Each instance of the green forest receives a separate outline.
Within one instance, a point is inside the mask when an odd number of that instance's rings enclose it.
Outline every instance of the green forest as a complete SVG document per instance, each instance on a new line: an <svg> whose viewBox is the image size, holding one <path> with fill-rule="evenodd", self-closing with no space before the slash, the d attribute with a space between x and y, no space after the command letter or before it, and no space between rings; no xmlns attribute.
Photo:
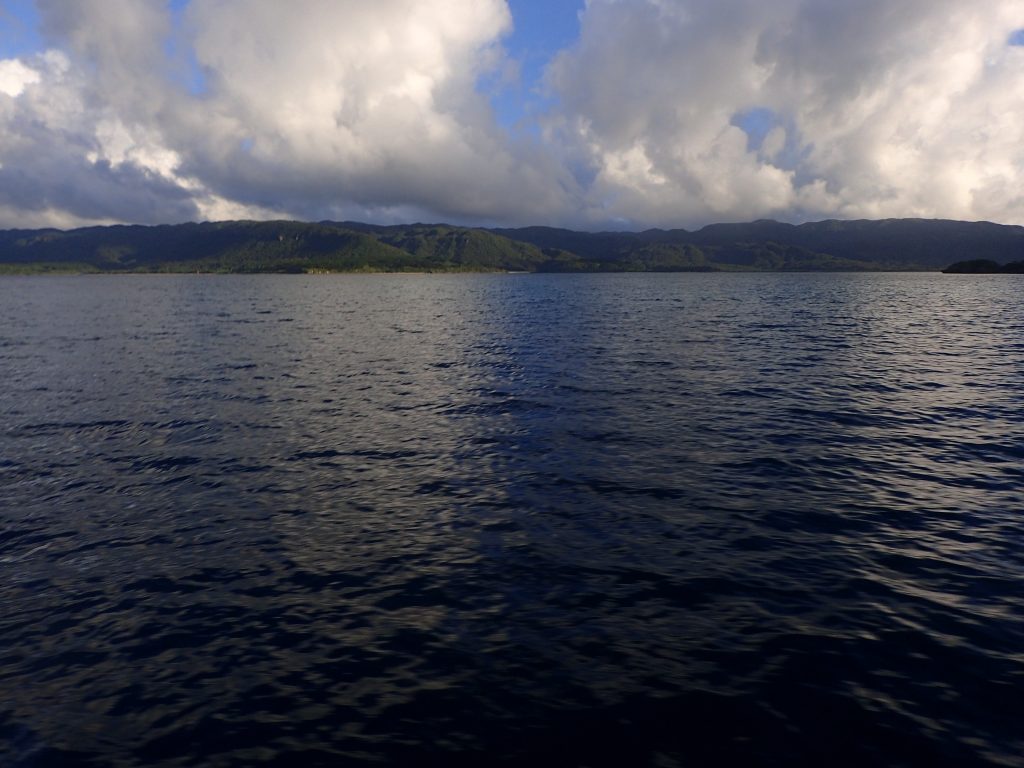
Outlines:
<svg viewBox="0 0 1024 768"><path fill-rule="evenodd" d="M52 229L0 231L0 273L135 272L285 273L356 272L592 272L945 270L958 262L994 265L959 271L1015 271L1000 264L1024 259L1024 227L980 222L902 219L877 221L827 221L796 225L771 221L711 225L695 231L654 229L641 232L584 232L546 227L495 229L426 224L384 226L351 222L240 221L150 226L121 225L62 230Z"/></svg>

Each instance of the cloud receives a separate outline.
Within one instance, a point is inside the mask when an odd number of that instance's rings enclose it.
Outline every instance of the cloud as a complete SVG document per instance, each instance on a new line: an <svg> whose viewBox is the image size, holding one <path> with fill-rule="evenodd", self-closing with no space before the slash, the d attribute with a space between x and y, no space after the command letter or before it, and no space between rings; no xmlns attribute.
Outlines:
<svg viewBox="0 0 1024 768"><path fill-rule="evenodd" d="M17 63L37 75L18 92L0 96L0 213L8 226L67 225L124 221L146 223L196 218L200 212L193 193L172 171L176 163L159 132L159 105L164 103L162 41L164 16L156 4L119 0L81 0L75 3L38 0L44 35L61 46ZM144 103L156 106L143 111L131 107Z"/></svg>
<svg viewBox="0 0 1024 768"><path fill-rule="evenodd" d="M580 42L557 57L548 73L549 87L561 97L562 109L549 126L553 135L586 163L591 178L587 207L592 218L618 218L641 224L675 224L774 216L788 219L923 216L1022 221L1024 177L1024 50L1007 42L1024 17L1021 0L996 0L982 5L964 0L864 0L855 4L823 0L779 0L769 3L746 0L590 0L583 16ZM754 110L774 116L775 124L760 138L743 129L743 116Z"/></svg>
<svg viewBox="0 0 1024 768"><path fill-rule="evenodd" d="M194 34L194 53L206 76L209 92L176 127L172 140L187 157L182 170L203 177L219 194L256 203L331 214L339 200L370 211L403 206L455 217L501 218L509 207L521 215L541 215L560 195L556 180L525 148L514 144L498 129L485 98L475 91L476 80L500 60L495 43L510 29L511 17L503 0L378 0L371 4L355 0L307 0L301 13L283 3L197 0L189 8L188 23Z"/></svg>
<svg viewBox="0 0 1024 768"><path fill-rule="evenodd" d="M0 213L9 226L64 226L92 222L135 221L154 224L169 217L180 220L194 217L198 211L190 194L173 179L162 176L144 163L133 160L113 162L105 156L103 142L105 112L84 100L90 85L72 67L66 55L54 51L35 58L28 67L36 77L22 79L23 86L16 95L0 93ZM145 150L133 147L131 151L142 157Z"/></svg>
<svg viewBox="0 0 1024 768"><path fill-rule="evenodd" d="M1013 43L1024 20L1024 0L925 0L841 2L837 0L590 0L580 15L580 39L552 59L546 77L548 111L536 117L538 130L508 133L497 122L481 82L494 83L515 64L501 47L514 22L505 0L191 0L181 13L169 4L145 0L36 0L46 53L0 61L0 226L125 221L148 223L206 218L273 217L560 224L575 226L691 226L722 219L919 216L1024 222L1024 46Z"/></svg>
<svg viewBox="0 0 1024 768"><path fill-rule="evenodd" d="M43 34L67 66L45 68L29 88L34 62L14 60L0 72L7 97L0 106L0 127L8 138L0 141L0 203L10 210L24 209L26 221L47 219L156 221L228 215L385 218L412 215L498 221L544 219L567 208L565 188L573 182L541 146L512 140L498 127L488 101L475 87L479 78L505 64L498 42L512 25L504 0L306 0L299 5L268 0L192 0L179 23L165 4L128 0L38 0ZM200 89L188 80L198 73Z"/></svg>
<svg viewBox="0 0 1024 768"><path fill-rule="evenodd" d="M12 97L19 96L24 90L26 86L39 81L39 74L36 70L32 69L19 60L15 59L0 60L0 93Z"/></svg>

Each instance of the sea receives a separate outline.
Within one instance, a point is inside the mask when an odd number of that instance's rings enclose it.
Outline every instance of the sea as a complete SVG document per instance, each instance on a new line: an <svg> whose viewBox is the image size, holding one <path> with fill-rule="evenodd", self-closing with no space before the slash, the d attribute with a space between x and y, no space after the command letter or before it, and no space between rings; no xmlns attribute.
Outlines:
<svg viewBox="0 0 1024 768"><path fill-rule="evenodd" d="M694 273L573 275L138 275L7 277L0 279L0 766L421 766L464 767L913 766L1024 766L1024 278L1003 275Z"/></svg>

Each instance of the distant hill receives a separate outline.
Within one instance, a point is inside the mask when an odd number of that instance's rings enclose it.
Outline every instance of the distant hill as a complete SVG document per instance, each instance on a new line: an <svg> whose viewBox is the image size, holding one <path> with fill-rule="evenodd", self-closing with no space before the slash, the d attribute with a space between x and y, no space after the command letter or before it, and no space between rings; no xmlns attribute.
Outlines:
<svg viewBox="0 0 1024 768"><path fill-rule="evenodd" d="M692 232L685 230L649 230L638 233L582 233L559 229L538 227L493 230L507 237L528 242L543 248L589 251L597 259L620 259L643 244L656 243L663 248L678 251L687 247L700 249L709 264L758 269L852 269L927 270L941 269L957 261L972 259L1010 260L1024 258L1024 227L980 222L910 219L844 221L832 220L795 225L766 220L735 224L713 224Z"/></svg>
<svg viewBox="0 0 1024 768"><path fill-rule="evenodd" d="M0 262L7 271L50 271L80 268L91 271L206 272L433 271L530 269L547 259L537 247L495 236L485 231L451 227L419 225L386 235L329 223L306 223L286 221L256 222L243 221L146 227L140 226L93 227L67 231L47 230L0 232Z"/></svg>
<svg viewBox="0 0 1024 768"><path fill-rule="evenodd" d="M424 224L386 226L349 222L240 221L175 225L90 227L65 231L53 229L0 231L0 272L93 271L192 272L441 271L563 271L876 270L938 270L956 262L1003 262L1024 260L1024 227L980 222L900 219L876 221L827 221L795 225L766 220L737 224L714 224L692 232L683 229L592 233L545 227L491 229Z"/></svg>

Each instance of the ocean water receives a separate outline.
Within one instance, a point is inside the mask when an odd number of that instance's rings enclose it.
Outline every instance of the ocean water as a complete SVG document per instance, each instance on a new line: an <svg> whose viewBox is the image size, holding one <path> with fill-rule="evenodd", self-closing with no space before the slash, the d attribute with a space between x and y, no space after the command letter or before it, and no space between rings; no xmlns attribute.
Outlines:
<svg viewBox="0 0 1024 768"><path fill-rule="evenodd" d="M657 275L108 276L3 278L0 293L0 762L5 766L417 766L1024 765L1024 281L1016 277L921 274L663 274Z"/></svg>

